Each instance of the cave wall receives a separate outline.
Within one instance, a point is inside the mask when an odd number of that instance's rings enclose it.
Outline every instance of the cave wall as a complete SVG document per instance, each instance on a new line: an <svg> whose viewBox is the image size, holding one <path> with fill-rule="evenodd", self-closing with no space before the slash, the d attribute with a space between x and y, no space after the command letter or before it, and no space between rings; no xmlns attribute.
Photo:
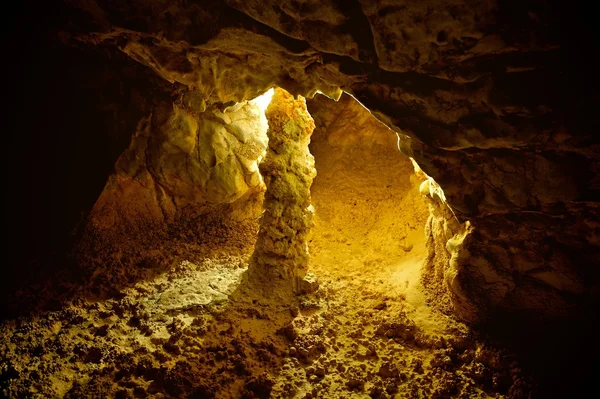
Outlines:
<svg viewBox="0 0 600 399"><path fill-rule="evenodd" d="M225 104L252 99L274 85L309 98L319 91L338 99L343 89L354 96L382 121L401 134L401 150L415 158L424 171L442 186L449 204L461 222L469 220L473 229L455 257L455 277L449 286L457 314L469 321L479 321L495 310L526 311L549 316L562 316L596 303L600 279L597 263L600 258L598 192L599 145L594 133L597 120L594 114L597 80L590 50L595 42L584 7L560 2L467 0L409 2L405 1L359 1L349 4L336 1L225 1L199 2L132 1L125 4L101 1L70 1L67 22L60 29L61 37L70 45L110 48L136 61L179 90L180 98L192 98L200 104Z"/></svg>
<svg viewBox="0 0 600 399"><path fill-rule="evenodd" d="M267 144L267 121L265 115L266 102L261 98L237 103L230 106L201 104L187 94L174 91L169 98L156 98L150 110L140 117L131 134L129 146L123 150L96 201L89 211L70 250L80 279L87 280L95 293L100 296L117 292L122 288L180 265L182 261L198 261L208 256L249 256L255 243L259 217L263 211L263 197L265 186L257 165L265 153Z"/></svg>
<svg viewBox="0 0 600 399"><path fill-rule="evenodd" d="M183 219L195 219L218 210L232 220L256 219L261 212L261 196L264 186L258 167L258 162L265 152L267 144L267 121L264 114L264 107L254 100L223 109L194 108L189 105L164 102L157 104L150 114L141 118L133 135L129 147L117 160L115 169L89 215L87 228L96 230L96 234L113 235L115 240L124 235L144 236L151 229L161 229L170 224L177 224Z"/></svg>

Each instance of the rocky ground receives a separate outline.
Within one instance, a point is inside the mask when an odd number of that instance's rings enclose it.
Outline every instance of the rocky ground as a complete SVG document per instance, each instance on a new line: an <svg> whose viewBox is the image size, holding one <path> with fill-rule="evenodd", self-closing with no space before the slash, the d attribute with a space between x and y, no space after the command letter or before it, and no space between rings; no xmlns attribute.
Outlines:
<svg viewBox="0 0 600 399"><path fill-rule="evenodd" d="M5 322L1 328L2 388L6 397L116 397L273 398L427 397L526 397L528 387L510 356L478 340L466 327L430 310L412 306L410 294L400 295L399 285L384 282L390 273L367 273L360 279L360 269L345 275L335 270L322 277L321 290L292 304L263 303L240 297L236 287L244 270L244 257L228 257L195 264L187 262L151 282L146 281L124 290L121 297L103 301L77 300L63 309L40 316ZM348 245L339 241L335 249ZM346 258L345 266L354 264Z"/></svg>

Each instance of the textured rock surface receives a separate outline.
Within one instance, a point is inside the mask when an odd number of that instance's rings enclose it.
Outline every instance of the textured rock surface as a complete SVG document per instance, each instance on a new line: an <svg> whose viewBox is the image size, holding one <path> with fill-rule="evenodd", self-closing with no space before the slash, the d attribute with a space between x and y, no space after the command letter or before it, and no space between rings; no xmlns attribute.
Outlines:
<svg viewBox="0 0 600 399"><path fill-rule="evenodd" d="M248 198L262 191L262 183L257 162L267 147L267 122L264 115L264 108L256 101L240 103L221 112L217 109L203 110L192 109L176 104L162 103L155 107L150 115L140 120L129 147L116 162L116 173L110 177L107 185L90 214L90 227L102 230L132 232L171 223L181 217L192 218L214 210L217 205L233 204L243 196L246 203ZM256 212L245 217L258 216Z"/></svg>
<svg viewBox="0 0 600 399"><path fill-rule="evenodd" d="M61 36L71 43L117 50L148 67L178 90L181 101L212 105L250 99L275 85L310 98L317 90L337 98L343 90L351 93L380 119L401 134L401 146L445 191L447 200L461 221L470 220L474 232L465 239L452 288L454 297L463 298L479 311L454 301L457 314L476 322L493 310L522 310L554 316L595 304L600 284L599 252L599 145L595 137L596 67L589 54L595 39L578 18L587 11L574 4L530 1L361 1L352 3L297 1L272 2L231 0L208 2L132 2L125 5L113 2L69 2L69 15Z"/></svg>
<svg viewBox="0 0 600 399"><path fill-rule="evenodd" d="M267 186L263 205L264 211L261 217L256 247L251 259L248 273L250 281L256 289L267 286L270 293L300 292L304 290L303 283L307 273L309 256L308 249L308 236L312 227L313 208L311 204L310 187L316 174L314 159L309 150L310 137L315 127L314 121L307 110L304 98L300 97L296 99L282 89L276 89L266 114L269 123L268 136L268 149L265 157L260 164L260 170Z"/></svg>

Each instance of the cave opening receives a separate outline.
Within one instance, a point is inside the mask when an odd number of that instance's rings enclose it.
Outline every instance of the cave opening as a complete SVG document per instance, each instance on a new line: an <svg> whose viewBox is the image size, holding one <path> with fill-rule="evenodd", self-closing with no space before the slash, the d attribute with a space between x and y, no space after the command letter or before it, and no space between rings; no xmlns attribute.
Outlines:
<svg viewBox="0 0 600 399"><path fill-rule="evenodd" d="M372 284L380 285L376 291L386 294L386 299L409 296L407 303L422 311L428 301L422 291L421 269L427 257L427 240L425 229L430 213L429 206L441 207L446 202L440 187L420 169L415 160L400 153L399 135L377 119L351 95L344 94L337 102L321 94L307 100L295 99L282 89L276 89L275 104L270 106L274 88L270 90L255 101L262 102L269 124L266 155L258 160L263 179L266 183L266 192L259 224L258 239L249 262L248 277L254 294L262 292L264 296L274 296L283 301L290 292L298 295L317 291L319 275L326 285L342 279L354 298L357 289L372 290ZM436 275L439 288L444 277ZM303 120L292 120L297 115L301 115ZM296 137L299 144L292 144ZM303 128L305 133L297 134Z"/></svg>
<svg viewBox="0 0 600 399"><path fill-rule="evenodd" d="M413 160L398 150L396 133L379 121L352 96L345 94L336 102L319 95L308 101L308 108L315 119L317 127L311 141L311 151L315 157L317 173L312 190L315 211L315 226L310 247L312 271L330 281L343 282L338 291L348 293L347 303L359 308L369 302L365 297L372 295L378 302L371 306L386 307L392 298L405 298L405 306L421 312L427 308L421 285L421 267L427 257L425 228L429 217L429 199L421 193L420 187L426 177Z"/></svg>

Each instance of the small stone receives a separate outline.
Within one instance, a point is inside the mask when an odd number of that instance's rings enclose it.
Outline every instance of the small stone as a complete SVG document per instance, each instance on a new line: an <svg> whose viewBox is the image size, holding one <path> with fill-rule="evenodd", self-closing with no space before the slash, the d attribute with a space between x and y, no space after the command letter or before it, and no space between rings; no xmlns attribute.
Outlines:
<svg viewBox="0 0 600 399"><path fill-rule="evenodd" d="M310 273L308 273L304 278L300 279L298 284L299 286L299 292L302 294L308 294L317 291L319 285L318 282L318 278L314 275Z"/></svg>

